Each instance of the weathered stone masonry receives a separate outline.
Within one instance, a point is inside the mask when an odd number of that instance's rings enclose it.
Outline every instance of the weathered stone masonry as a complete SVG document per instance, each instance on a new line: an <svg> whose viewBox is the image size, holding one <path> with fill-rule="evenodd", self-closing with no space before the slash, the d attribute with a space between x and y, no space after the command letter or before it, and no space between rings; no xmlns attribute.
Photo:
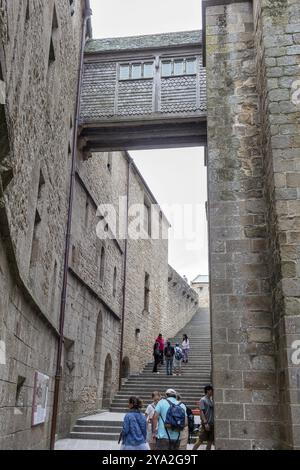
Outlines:
<svg viewBox="0 0 300 470"><path fill-rule="evenodd" d="M0 422L1 448L48 448L50 424L58 333L59 294L61 285L64 233L67 206L66 194L69 183L70 161L68 154L70 128L75 106L83 6L85 2L78 2L75 14L71 18L69 2L9 1L0 2L1 45L0 49L1 75L1 91L6 90L1 100L1 133L1 160L1 234L0 249L1 253L0 272L0 337L5 349L5 364L0 364ZM47 411L47 422L41 426L31 427L33 385L35 369L50 376L50 389ZM4 117L6 122L7 136L3 138ZM25 380L17 397L17 385Z"/></svg>
<svg viewBox="0 0 300 470"><path fill-rule="evenodd" d="M299 194L297 174L299 170L299 104L292 103L293 83L299 76L299 1L263 2L207 2L206 15L206 55L208 102L208 141L209 215L211 258L213 377L216 390L216 446L222 449L299 448L299 369L291 363L292 341L299 338L299 262L297 212Z"/></svg>
<svg viewBox="0 0 300 470"><path fill-rule="evenodd" d="M292 363L293 341L299 340L300 326L299 238L300 226L299 222L300 192L300 104L299 100L300 56L300 6L298 1L291 0L270 2L265 0L261 2L254 1L255 38L257 55L256 64L258 75L257 83L260 100L261 132L261 143L264 155L265 177L264 185L268 216L268 233L270 242L272 302L277 370L277 381L279 389L280 409L280 434L281 446L285 448L300 448L300 439L299 366Z"/></svg>

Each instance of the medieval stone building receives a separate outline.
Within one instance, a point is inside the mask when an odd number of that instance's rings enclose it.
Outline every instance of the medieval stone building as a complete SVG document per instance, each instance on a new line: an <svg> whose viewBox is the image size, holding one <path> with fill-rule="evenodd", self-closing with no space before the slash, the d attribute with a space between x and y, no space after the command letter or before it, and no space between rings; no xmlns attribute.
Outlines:
<svg viewBox="0 0 300 470"><path fill-rule="evenodd" d="M208 206L213 384L215 388L216 423L216 446L220 449L271 449L300 447L299 394L299 185L299 115L300 13L299 0L203 0L203 29L199 31L114 40L85 40L91 37L89 1L0 0L0 224L0 428L1 448L47 448L57 433L65 436L76 417L107 406L122 377L139 370L149 359L152 333L174 331L169 312L175 313L178 329L191 317L197 307L193 292L167 264L167 243L165 239L124 240L122 236L97 237L95 227L99 224L107 235L114 233L114 227L97 206L112 203L128 229L131 222L126 206L118 205L119 196L144 206L143 232L152 231L148 209L156 201L127 153L128 149L205 145L208 174ZM32 407L37 381L50 379L46 414L35 418ZM165 230L169 224L156 204L158 226Z"/></svg>
<svg viewBox="0 0 300 470"><path fill-rule="evenodd" d="M90 31L88 2L44 1L1 1L1 166L0 323L1 358L0 371L0 449L26 449L49 448L51 425L53 430L55 376L61 375L57 413L56 436L66 436L78 417L109 407L114 394L118 389L121 378L140 371L151 359L154 338L161 332L166 337L175 333L190 319L198 308L197 294L184 286L170 287L168 259L168 222L143 178L127 152L92 153L88 160L81 146L76 150L78 81L82 48ZM127 240L121 230L117 234L103 210L105 203L114 208L117 223L132 228L135 214L127 211L136 205L142 208L140 234ZM33 410L36 405L37 372L50 380L45 415L38 426L34 420ZM70 213L70 172L73 176L71 224L66 265L66 234ZM61 369L57 370L58 344L62 344ZM63 332L61 314L64 301ZM66 281L65 299L61 295Z"/></svg>

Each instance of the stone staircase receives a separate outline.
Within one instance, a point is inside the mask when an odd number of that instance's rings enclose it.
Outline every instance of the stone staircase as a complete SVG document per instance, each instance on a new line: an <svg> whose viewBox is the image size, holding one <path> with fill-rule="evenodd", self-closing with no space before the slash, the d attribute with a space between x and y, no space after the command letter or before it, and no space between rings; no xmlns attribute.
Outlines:
<svg viewBox="0 0 300 470"><path fill-rule="evenodd" d="M190 347L189 362L186 364L182 364L182 376L167 376L165 366L161 366L159 370L160 374L152 373L153 364L151 363L145 366L144 370L139 375L132 375L126 380L121 389L115 396L110 407L110 413L104 413L101 419L90 417L78 419L69 437L75 438L107 440L117 440L121 431L123 416L128 410L128 398L131 396L139 396L143 401L145 405L151 403L151 393L156 390L164 394L168 388L174 388L181 396L181 400L187 405L193 409L198 408L198 402L203 393L203 387L211 381L210 333L209 318L209 313L207 309L199 309L192 319L175 337L170 339L172 346L177 342L181 344L182 340L182 336L185 332L190 340Z"/></svg>

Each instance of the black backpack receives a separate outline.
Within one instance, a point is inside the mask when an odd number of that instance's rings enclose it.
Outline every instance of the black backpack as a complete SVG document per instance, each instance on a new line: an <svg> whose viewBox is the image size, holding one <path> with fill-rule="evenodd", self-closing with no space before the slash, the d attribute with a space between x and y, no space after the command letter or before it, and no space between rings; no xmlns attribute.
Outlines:
<svg viewBox="0 0 300 470"><path fill-rule="evenodd" d="M168 347L168 345L165 349L165 356L169 358L170 358L173 356L174 348L172 346Z"/></svg>
<svg viewBox="0 0 300 470"><path fill-rule="evenodd" d="M188 425L189 435L193 434L195 427L195 421L193 413L191 409L192 408L190 408L186 406L186 410L188 421Z"/></svg>

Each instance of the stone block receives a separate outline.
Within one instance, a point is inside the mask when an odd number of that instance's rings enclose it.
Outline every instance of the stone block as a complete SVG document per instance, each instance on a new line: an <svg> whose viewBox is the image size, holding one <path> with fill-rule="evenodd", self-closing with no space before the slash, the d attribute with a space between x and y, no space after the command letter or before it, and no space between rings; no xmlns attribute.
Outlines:
<svg viewBox="0 0 300 470"><path fill-rule="evenodd" d="M217 371L213 373L213 382L215 387L220 388L242 388L242 372L238 371Z"/></svg>
<svg viewBox="0 0 300 470"><path fill-rule="evenodd" d="M274 407L274 405L269 405L261 404L263 405L253 404L246 404L245 407L245 419L251 421L251 420L256 421L276 421L278 418L278 411L277 407Z"/></svg>
<svg viewBox="0 0 300 470"><path fill-rule="evenodd" d="M218 421L218 419L223 420L240 419L244 419L244 408L242 404L230 404L218 403L216 407L215 413L215 417Z"/></svg>
<svg viewBox="0 0 300 470"><path fill-rule="evenodd" d="M269 328L252 328L248 330L248 341L251 342L260 342L264 343L271 342L272 338L272 330Z"/></svg>
<svg viewBox="0 0 300 470"><path fill-rule="evenodd" d="M243 380L245 389L258 390L265 390L272 389L275 385L275 374L271 372L262 372L255 371L251 372L245 372L243 376Z"/></svg>

